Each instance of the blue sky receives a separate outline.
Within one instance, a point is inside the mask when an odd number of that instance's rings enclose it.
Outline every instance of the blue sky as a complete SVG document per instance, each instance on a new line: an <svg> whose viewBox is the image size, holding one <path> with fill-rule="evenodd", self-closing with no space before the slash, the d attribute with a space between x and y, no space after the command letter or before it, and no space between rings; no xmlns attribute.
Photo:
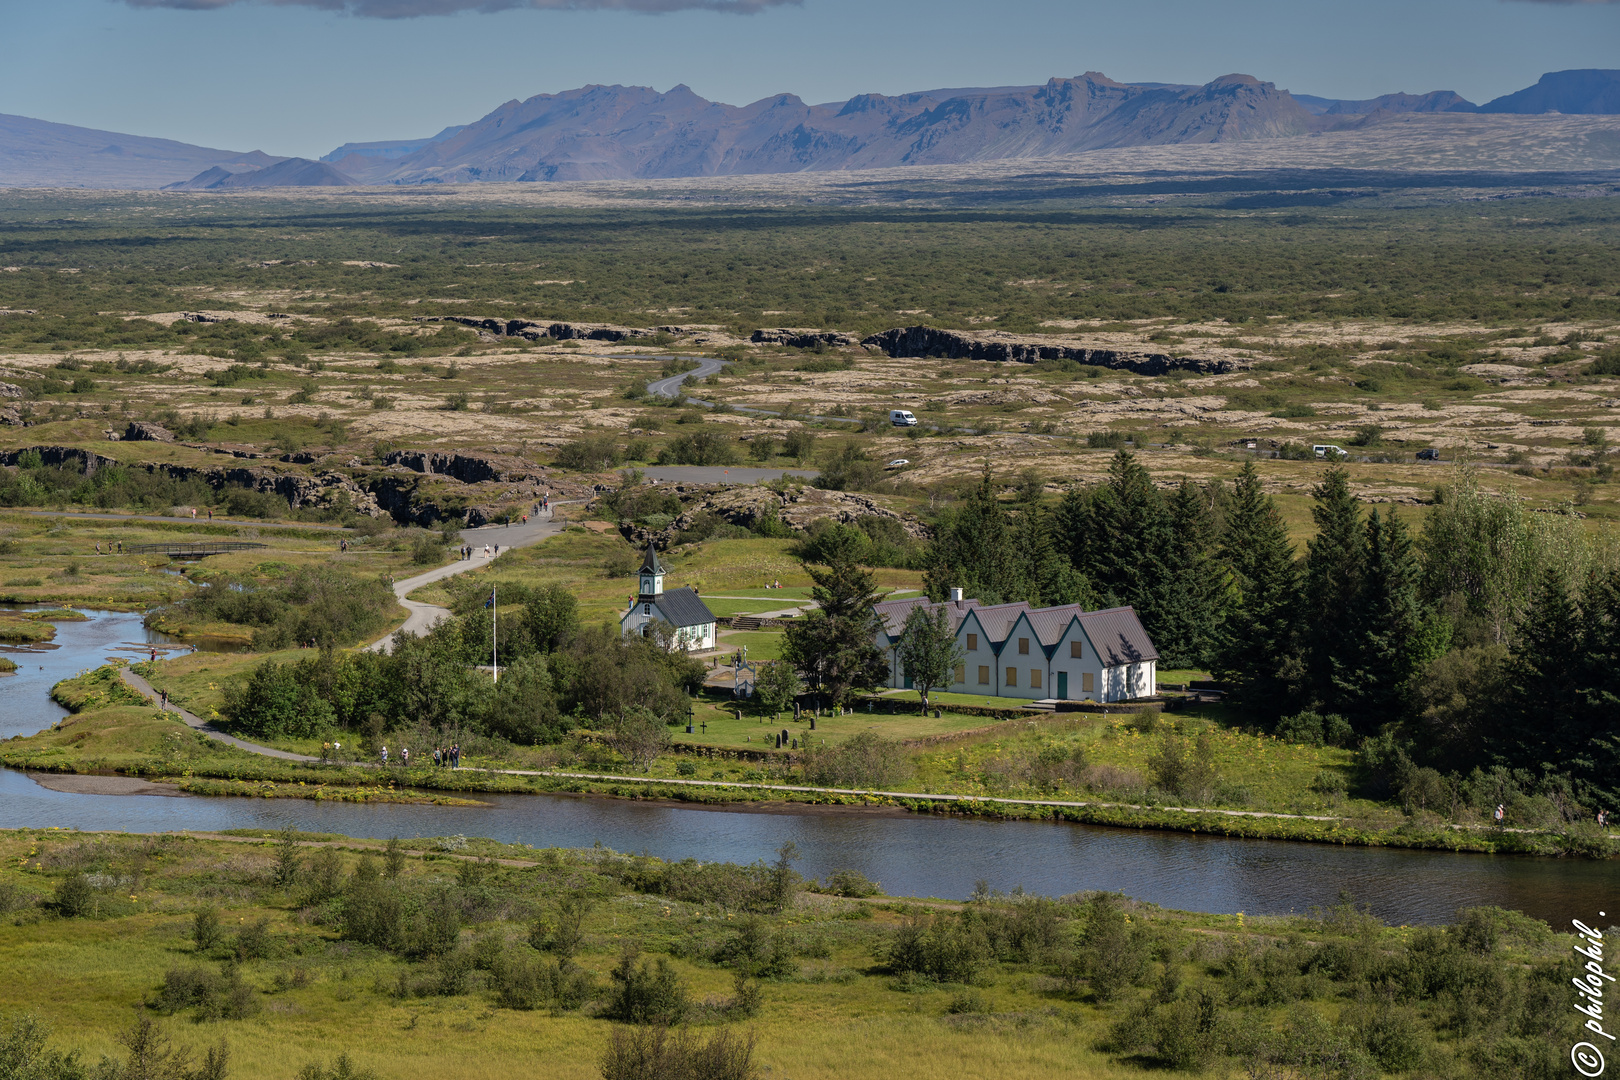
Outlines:
<svg viewBox="0 0 1620 1080"><path fill-rule="evenodd" d="M1478 103L1531 84L1546 70L1620 66L1620 2L1551 3L1528 0L1106 0L460 0L0 0L0 112L233 149L317 156L345 141L417 137L476 119L506 100L593 83L687 84L705 97L737 104L788 91L813 102L940 87L1028 84L1095 69L1122 81L1203 82L1229 72L1245 72L1300 93L1360 99L1387 92L1451 89ZM447 9L453 13L373 18Z"/></svg>

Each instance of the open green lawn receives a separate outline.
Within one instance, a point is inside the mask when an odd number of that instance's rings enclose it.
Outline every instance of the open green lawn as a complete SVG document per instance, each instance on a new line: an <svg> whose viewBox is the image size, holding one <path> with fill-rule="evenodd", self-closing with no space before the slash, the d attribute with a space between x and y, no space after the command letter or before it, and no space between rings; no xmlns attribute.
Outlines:
<svg viewBox="0 0 1620 1080"><path fill-rule="evenodd" d="M722 653L721 661L728 661L730 655L740 648L746 646L747 650L745 659L751 663L777 660L781 658L785 637L781 631L771 630L741 631L722 630L719 639L719 647Z"/></svg>
<svg viewBox="0 0 1620 1080"><path fill-rule="evenodd" d="M742 703L743 718L739 722L735 716L738 704L717 695L699 699L693 712L699 728L689 736L681 726L677 728L674 738L677 743L691 743L723 747L760 749L762 740L786 727L792 737L815 739L815 745L834 745L855 734L870 730L892 739L902 740L979 728L996 722L983 718L948 713L937 719L915 713L888 715L879 712L817 717L812 735L808 713L795 722L790 711L773 718L748 703Z"/></svg>

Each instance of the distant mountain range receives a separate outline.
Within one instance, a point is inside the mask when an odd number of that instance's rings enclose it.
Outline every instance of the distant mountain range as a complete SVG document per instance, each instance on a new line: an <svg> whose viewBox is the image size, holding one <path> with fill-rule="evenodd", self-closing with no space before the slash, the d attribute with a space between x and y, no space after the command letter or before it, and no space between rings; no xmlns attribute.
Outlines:
<svg viewBox="0 0 1620 1080"><path fill-rule="evenodd" d="M1414 113L1620 114L1620 70L1578 70L1545 74L1536 85L1478 106L1447 90L1355 101L1295 95L1247 75L1228 75L1201 86L1120 83L1094 72L1032 86L934 90L896 96L864 94L845 101L812 106L787 93L739 107L705 100L682 84L663 94L645 87L593 86L506 103L473 124L446 129L429 139L347 143L317 161L224 151L0 115L0 186L67 186L223 190L270 187L664 178L843 170L1052 157L1097 149L1273 139L1351 129Z"/></svg>

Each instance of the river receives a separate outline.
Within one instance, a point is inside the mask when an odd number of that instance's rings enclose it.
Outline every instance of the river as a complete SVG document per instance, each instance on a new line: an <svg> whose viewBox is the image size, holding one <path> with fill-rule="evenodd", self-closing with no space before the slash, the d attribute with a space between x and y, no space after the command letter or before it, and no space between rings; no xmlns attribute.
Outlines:
<svg viewBox="0 0 1620 1080"><path fill-rule="evenodd" d="M371 838L467 835L544 847L606 847L674 859L745 862L769 858L790 839L802 853L797 869L815 877L843 867L865 873L891 894L963 899L984 879L994 888L1057 895L1092 889L1116 890L1167 907L1196 911L1283 914L1331 904L1344 889L1392 924L1446 922L1459 907L1491 903L1563 925L1575 917L1591 917L1614 902L1616 863L1375 849L1062 824L937 817L891 812L830 811L774 803L768 810L724 810L651 802L553 795L482 797L488 807L347 804L278 799L84 795L50 791L18 772L0 770L0 825L142 832L291 827ZM135 615L97 614L90 622L60 624L56 648L13 655L23 669L0 682L0 735L27 734L53 724L63 712L47 699L50 685L125 649L143 649L152 640Z"/></svg>

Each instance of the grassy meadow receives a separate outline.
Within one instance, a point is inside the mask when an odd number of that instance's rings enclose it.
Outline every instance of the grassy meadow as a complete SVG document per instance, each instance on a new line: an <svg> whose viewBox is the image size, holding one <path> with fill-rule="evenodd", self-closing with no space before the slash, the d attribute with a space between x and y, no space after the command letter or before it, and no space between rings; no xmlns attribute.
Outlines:
<svg viewBox="0 0 1620 1080"><path fill-rule="evenodd" d="M752 1037L762 1075L807 1078L943 1077L1113 1080L1176 1069L1229 1078L1317 1053L1348 1058L1365 1078L1409 1072L1459 1077L1500 1062L1550 1057L1568 1015L1535 997L1559 978L1568 942L1523 915L1480 908L1449 930L1387 928L1348 904L1308 916L1276 918L1183 914L1110 897L1049 900L986 893L967 903L863 898L871 884L834 875L810 892L790 870L663 862L602 851L543 850L456 837L385 845L320 834L126 836L37 829L0 833L0 1017L27 1012L56 1031L55 1047L122 1057L116 1038L138 1015L157 1019L174 1043L199 1049L226 1041L239 1080L279 1080L342 1054L380 1078L598 1077L597 1062L631 999L614 973L629 948L664 982L645 1000L703 1037L729 1026ZM1509 996L1459 1034L1448 1001L1414 974L1434 955ZM1357 1002L1358 990L1380 976L1404 988L1393 1024ZM381 933L367 919L378 910L394 921Z"/></svg>

